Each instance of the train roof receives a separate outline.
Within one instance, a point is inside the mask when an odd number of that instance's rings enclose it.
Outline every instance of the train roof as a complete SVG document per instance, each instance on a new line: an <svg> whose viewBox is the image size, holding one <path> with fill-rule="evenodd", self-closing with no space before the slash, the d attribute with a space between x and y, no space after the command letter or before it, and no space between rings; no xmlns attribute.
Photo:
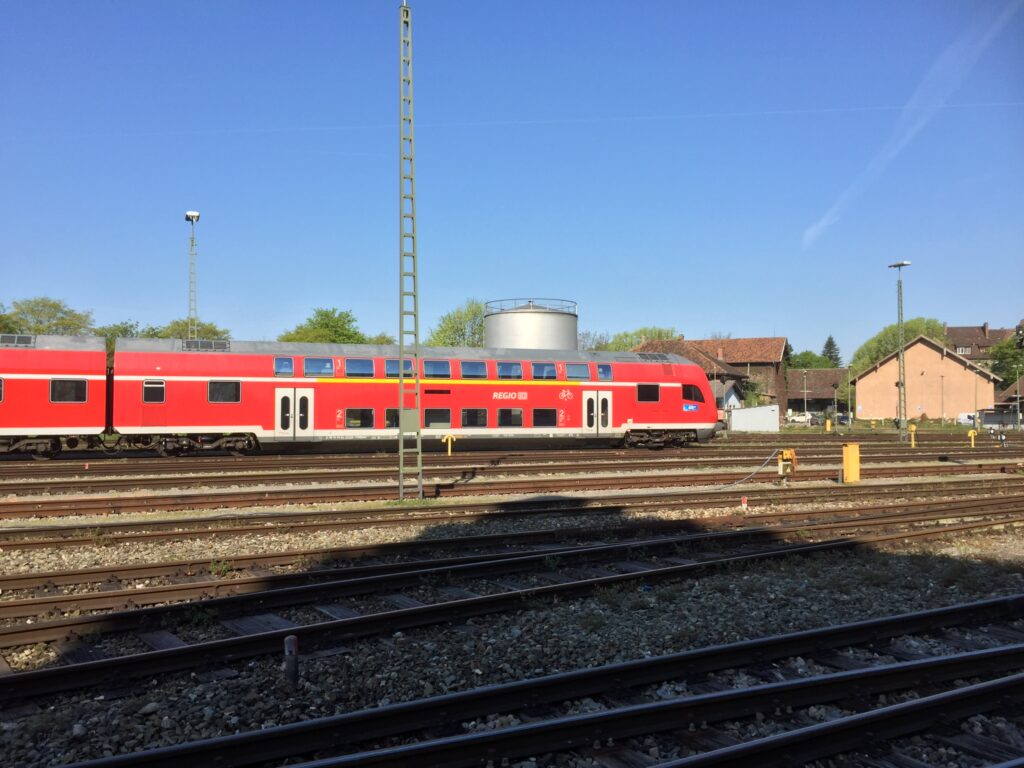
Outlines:
<svg viewBox="0 0 1024 768"><path fill-rule="evenodd" d="M118 338L116 344L117 351L134 352L206 352L228 354L251 354L348 357L399 357L399 345L359 344L340 344L225 340L212 341L153 338ZM566 362L605 362L694 364L689 360L676 354L535 349L451 347L435 347L421 346L420 358L482 359L501 359L542 361L555 359Z"/></svg>
<svg viewBox="0 0 1024 768"><path fill-rule="evenodd" d="M106 351L105 338L96 336L75 336L32 334L14 334L2 333L0 337L0 349L23 349L69 351Z"/></svg>

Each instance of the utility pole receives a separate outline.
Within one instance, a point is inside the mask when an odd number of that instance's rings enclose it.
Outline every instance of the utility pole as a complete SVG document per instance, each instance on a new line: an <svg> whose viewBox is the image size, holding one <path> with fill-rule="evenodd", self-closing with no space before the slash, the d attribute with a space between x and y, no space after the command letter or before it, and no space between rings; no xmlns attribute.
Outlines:
<svg viewBox="0 0 1024 768"><path fill-rule="evenodd" d="M200 217L199 211L186 211L185 220L190 222L191 230L189 244L189 270L188 339L198 339L197 285L196 280L196 249L195 226Z"/></svg>
<svg viewBox="0 0 1024 768"><path fill-rule="evenodd" d="M888 266L897 269L898 275L897 285L898 301L898 339L899 343L898 356L898 416L899 442L906 442L908 437L907 426L905 358L905 346L903 317L902 268L910 266L912 262L904 260Z"/></svg>
<svg viewBox="0 0 1024 768"><path fill-rule="evenodd" d="M400 10L400 218L398 412L399 498L404 500L406 476L411 475L417 479L417 498L423 498L423 468L421 420L421 384L418 297L418 269L415 200L415 160L411 10L404 0Z"/></svg>
<svg viewBox="0 0 1024 768"><path fill-rule="evenodd" d="M806 418L808 412L807 405L807 381L806 383L807 370L802 370L803 378L803 411Z"/></svg>

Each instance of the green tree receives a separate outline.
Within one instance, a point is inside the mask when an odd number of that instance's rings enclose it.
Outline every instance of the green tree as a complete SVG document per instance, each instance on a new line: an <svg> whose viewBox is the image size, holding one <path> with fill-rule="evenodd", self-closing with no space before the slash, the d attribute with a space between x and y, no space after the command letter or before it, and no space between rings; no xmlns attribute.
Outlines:
<svg viewBox="0 0 1024 768"><path fill-rule="evenodd" d="M10 323L16 328L16 332L28 334L80 335L89 333L92 323L92 311L81 312L72 309L63 301L46 297L37 297L13 302L11 311L7 315Z"/></svg>
<svg viewBox="0 0 1024 768"><path fill-rule="evenodd" d="M366 338L366 343L370 344L385 345L392 345L396 343L396 339L389 334L382 332Z"/></svg>
<svg viewBox="0 0 1024 768"><path fill-rule="evenodd" d="M856 375L890 354L898 350L899 346L898 324L893 324L886 327L859 347L851 359L850 366ZM919 317L904 321L904 339L906 344L918 336L923 335L945 346L947 342L943 323L937 319Z"/></svg>
<svg viewBox="0 0 1024 768"><path fill-rule="evenodd" d="M108 364L113 365L113 355L115 347L115 342L117 338L132 338L140 336L140 324L136 321L129 320L102 326L96 326L91 330L94 334L105 338L108 360Z"/></svg>
<svg viewBox="0 0 1024 768"><path fill-rule="evenodd" d="M336 308L315 308L312 315L293 329L283 333L278 337L279 341L319 343L354 344L366 343L367 337L358 329L355 317L350 310L341 311Z"/></svg>
<svg viewBox="0 0 1024 768"><path fill-rule="evenodd" d="M426 342L427 346L469 347L484 347L484 321L485 305L481 300L469 299L461 306L441 316L436 327L431 330Z"/></svg>
<svg viewBox="0 0 1024 768"><path fill-rule="evenodd" d="M188 317L174 320L163 326L147 326L141 329L137 335L144 338L166 338L185 339L189 338L189 324ZM230 339L230 331L211 323L198 320L196 324L197 338L209 340L216 339Z"/></svg>
<svg viewBox="0 0 1024 768"><path fill-rule="evenodd" d="M792 355L790 360L789 367L793 369L808 369L831 368L836 367L828 357L816 354L810 350L806 350Z"/></svg>
<svg viewBox="0 0 1024 768"><path fill-rule="evenodd" d="M606 351L609 347L610 337L607 332L585 331L578 332L578 349L585 351Z"/></svg>
<svg viewBox="0 0 1024 768"><path fill-rule="evenodd" d="M842 363L839 348L832 335L830 333L823 346L821 355L829 359L832 365L828 367L841 367Z"/></svg>
<svg viewBox="0 0 1024 768"><path fill-rule="evenodd" d="M0 304L0 333L17 333L17 327L14 321L7 312L6 307L2 304Z"/></svg>
<svg viewBox="0 0 1024 768"><path fill-rule="evenodd" d="M605 348L611 351L629 351L648 341L659 340L669 340L678 338L678 332L673 328L668 328L651 326L638 328L632 331L625 331L613 335Z"/></svg>
<svg viewBox="0 0 1024 768"><path fill-rule="evenodd" d="M1024 349L1017 348L1014 337L992 346L989 352L992 359L991 369L993 373L1003 379L1003 387L1011 386L1020 375L1024 375Z"/></svg>

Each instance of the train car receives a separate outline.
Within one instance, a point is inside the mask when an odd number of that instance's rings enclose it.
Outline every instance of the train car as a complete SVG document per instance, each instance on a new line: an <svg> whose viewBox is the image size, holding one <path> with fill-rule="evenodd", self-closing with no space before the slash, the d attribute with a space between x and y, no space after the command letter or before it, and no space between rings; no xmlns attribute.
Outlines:
<svg viewBox="0 0 1024 768"><path fill-rule="evenodd" d="M101 436L107 431L107 359L104 339L97 337L76 337L48 335L0 334L0 452L20 452L43 458L60 451L102 446Z"/></svg>
<svg viewBox="0 0 1024 768"><path fill-rule="evenodd" d="M265 444L334 441L359 449L387 449L397 440L398 347L385 345L344 345L162 339L118 339L114 361L112 424L126 446L173 452L206 448L246 451ZM562 351L423 347L420 356L424 445L441 449L441 438L452 434L463 448L515 445L564 445L591 442L653 446L678 444L710 437L716 426L715 402L702 369L675 355Z"/></svg>

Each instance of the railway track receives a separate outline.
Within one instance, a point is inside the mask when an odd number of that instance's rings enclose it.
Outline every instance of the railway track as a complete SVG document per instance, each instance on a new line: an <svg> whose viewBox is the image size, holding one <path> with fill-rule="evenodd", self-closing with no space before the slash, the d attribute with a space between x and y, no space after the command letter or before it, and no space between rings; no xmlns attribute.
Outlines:
<svg viewBox="0 0 1024 768"><path fill-rule="evenodd" d="M527 542L551 543L554 539L610 537L633 531L678 530L699 525L706 528L725 529L797 519L814 520L852 518L897 511L921 513L961 511L970 512L979 508L1012 510L1024 508L1024 494L937 501L889 502L828 510L751 512L691 520L626 519L618 525L597 527L549 528L513 533L486 534L334 548L322 548L236 556L227 561L220 559L179 561L125 565L69 571L0 575L0 593L9 599L30 591L36 596L59 592L60 586L98 584L109 591L143 580L165 579L171 582L196 579L200 574L210 574L214 565L224 575L252 570L253 576L203 586L209 595L221 594L243 589L247 583L287 582L296 579L322 579L348 569L337 569L304 576L292 574L268 575L266 568L299 563L306 567L326 568L326 564L370 558L380 561L420 550L446 550L477 546L503 547ZM535 507L516 511L483 512L456 518L448 514L390 518L383 522L389 525L446 524L456 519L479 520L502 516L546 516L569 513L580 514L583 510ZM165 532L106 536L105 544L122 544L141 540L196 538L206 535L230 535L267 530L260 526L247 526L241 529L190 529ZM649 497L640 497L639 501L617 503L613 506L586 507L587 513L624 513L690 508L693 501L659 501L652 506ZM81 539L36 539L25 542L3 542L3 548L40 548L95 544L96 537ZM374 519L359 518L355 520L309 524L313 530L334 526L378 525ZM309 530L300 524L286 527L288 531ZM6 615L5 602L0 601L0 616Z"/></svg>
<svg viewBox="0 0 1024 768"><path fill-rule="evenodd" d="M371 485L353 486L322 485L302 488L267 487L256 489L184 492L125 496L57 496L28 499L8 498L0 501L0 519L194 509L205 508L379 500L392 498L397 495L397 486L386 481ZM646 474L582 475L481 480L474 472L458 472L446 479L435 479L424 484L424 494L431 498L477 495L558 492L569 486L576 490L601 490L776 482L778 478L775 467L766 466L752 473L736 472L654 472ZM1016 474L1021 470L1018 463L997 461L989 463L974 463L872 467L862 467L861 476L866 479L910 476L961 475L993 473ZM835 480L839 468L800 469L800 480ZM541 471L550 472L550 466Z"/></svg>
<svg viewBox="0 0 1024 768"><path fill-rule="evenodd" d="M572 598L589 595L602 588L634 582L649 584L688 578L717 570L776 558L895 544L919 539L1024 523L1023 514L978 511L975 521L920 527L921 522L975 517L957 509L949 514L898 515L870 522L864 520L824 523L813 527L818 532L898 526L903 530L809 543L782 543L778 538L783 529L720 532L584 547L436 568L426 568L266 592L256 596L240 595L205 601L198 606L206 620L242 606L246 615L224 620L232 636L190 644L165 629L168 616L196 610L192 605L164 606L103 615L90 615L0 629L0 646L8 648L55 642L64 659L81 662L0 676L0 703L104 683L123 682L160 673L205 667L277 652L286 635L296 635L303 647L329 653L345 652L337 643L436 623L461 622L471 617L512 610L531 601ZM111 658L98 658L92 646L78 639L86 634L134 631L136 640L158 650ZM376 594L365 614L338 602L315 603L316 623L300 624L278 615L251 611L325 600L351 599ZM758 538L770 539L767 548L723 556L705 553L703 560L677 560L674 553L681 548L743 544ZM510 574L534 574L531 586L502 582ZM656 560L647 563L628 559L640 552ZM812 527L805 525L786 532L795 535ZM470 592L462 584L470 581L480 592ZM579 570L596 568L600 575L585 574ZM555 566L568 572L549 572Z"/></svg>
<svg viewBox="0 0 1024 768"><path fill-rule="evenodd" d="M1008 513L1024 513L1024 496L1013 498L977 499L954 502L909 504L898 508L885 505L839 510L831 513L785 512L697 521L642 521L609 528L587 528L551 529L375 545L334 551L337 559L384 558L384 562L321 569L308 573L262 573L244 578L196 580L195 571L177 583L155 585L139 584L118 590L112 589L118 569L106 569L102 591L29 597L0 600L0 618L38 617L96 610L124 609L182 600L255 593L325 582L501 560L522 556L548 559L590 550L617 557L617 552L675 547L697 542L742 540L748 537L805 536L821 529L828 532L901 524L907 524ZM455 550L455 555L447 560L434 559L409 563L388 561L396 555L424 550ZM629 538L647 533L675 534L664 538L644 542ZM532 544L541 546L524 552L508 549L511 544ZM34 575L29 581L52 586L52 576ZM0 580L0 584L11 590L11 583L25 582L24 576ZM69 584L67 573L57 576ZM801 522L782 524L793 518ZM228 563L219 570L228 572ZM91 580L101 574L89 574Z"/></svg>
<svg viewBox="0 0 1024 768"><path fill-rule="evenodd" d="M575 751L624 764L648 765L652 762L632 739L651 734L690 756L661 765L792 765L933 727L936 722L1008 706L1024 692L1024 649L1024 596L1016 596L722 645L469 690L74 764L73 768L170 768L182 765L215 765L234 768L315 755L315 766L363 766L478 765L490 760ZM766 717L785 733L739 744L727 726ZM908 691L923 697L893 706L877 706L874 697ZM806 713L825 705L853 710L823 723ZM502 712L512 724L471 731L459 724L481 722ZM971 685L953 688L954 680L975 680ZM987 749L1012 749L1012 745L993 743ZM580 701L591 703L581 714Z"/></svg>

